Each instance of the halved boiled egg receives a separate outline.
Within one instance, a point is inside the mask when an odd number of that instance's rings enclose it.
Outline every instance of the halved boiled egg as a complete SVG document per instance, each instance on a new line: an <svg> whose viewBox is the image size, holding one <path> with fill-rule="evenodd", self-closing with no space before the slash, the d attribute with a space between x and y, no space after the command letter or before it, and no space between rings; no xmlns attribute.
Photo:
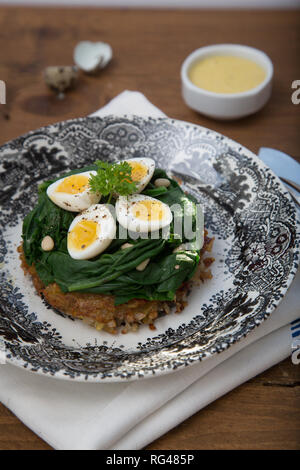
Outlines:
<svg viewBox="0 0 300 470"><path fill-rule="evenodd" d="M130 196L120 196L116 203L116 216L119 223L125 228L132 231L144 233L146 232L158 230L167 226L171 223L173 217L169 206L157 199L147 196L139 194L135 194Z"/></svg>
<svg viewBox="0 0 300 470"><path fill-rule="evenodd" d="M137 158L133 159L124 160L131 166L131 176L132 180L136 183L137 188L136 193L140 193L147 185L150 181L153 175L155 168L155 163L153 159L149 158Z"/></svg>
<svg viewBox="0 0 300 470"><path fill-rule="evenodd" d="M95 257L107 248L115 237L116 233L116 224L114 218L107 206L100 204L94 204L82 213L75 217L69 228L67 240L67 248L71 257L75 259L89 259Z"/></svg>
<svg viewBox="0 0 300 470"><path fill-rule="evenodd" d="M50 185L47 189L47 195L56 205L68 211L75 212L79 212L86 209L92 205L98 203L102 195L91 192L89 185L89 177L98 173L95 170L86 172L75 174L58 180Z"/></svg>

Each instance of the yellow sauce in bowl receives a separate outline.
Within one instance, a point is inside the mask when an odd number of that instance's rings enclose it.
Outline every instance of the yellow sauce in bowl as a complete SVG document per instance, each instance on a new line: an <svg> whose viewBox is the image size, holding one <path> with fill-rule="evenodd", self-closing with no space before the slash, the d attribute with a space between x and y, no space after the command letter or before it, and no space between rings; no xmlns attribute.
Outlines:
<svg viewBox="0 0 300 470"><path fill-rule="evenodd" d="M200 60L191 66L189 72L189 77L192 83L200 88L211 92L233 94L248 91L258 86L266 78L266 70L255 62L245 58L227 55L213 55Z"/></svg>

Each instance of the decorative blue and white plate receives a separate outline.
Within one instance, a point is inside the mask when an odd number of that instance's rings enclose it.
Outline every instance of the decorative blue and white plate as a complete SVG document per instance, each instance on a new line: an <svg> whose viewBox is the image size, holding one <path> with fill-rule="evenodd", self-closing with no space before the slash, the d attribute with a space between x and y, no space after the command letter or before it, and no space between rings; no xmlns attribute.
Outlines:
<svg viewBox="0 0 300 470"><path fill-rule="evenodd" d="M285 294L295 274L298 264L296 211L289 195L280 181L253 153L225 137L210 130L188 123L167 119L109 116L104 118L90 117L59 123L31 132L0 147L0 349L5 350L7 362L53 378L100 382L119 381L140 378L167 373L202 360L226 349L246 335L270 315ZM114 336L96 330L77 320L61 315L45 305L36 292L29 277L23 275L17 250L20 244L22 220L36 203L38 184L73 169L92 163L97 159L118 160L131 157L151 157L157 162L157 166L180 178L184 189L198 199L204 208L206 228L215 239L213 254L216 260L212 266L213 278L192 290L188 305L181 314L173 314L161 317L156 321L157 330L151 331L146 324L137 332Z"/></svg>

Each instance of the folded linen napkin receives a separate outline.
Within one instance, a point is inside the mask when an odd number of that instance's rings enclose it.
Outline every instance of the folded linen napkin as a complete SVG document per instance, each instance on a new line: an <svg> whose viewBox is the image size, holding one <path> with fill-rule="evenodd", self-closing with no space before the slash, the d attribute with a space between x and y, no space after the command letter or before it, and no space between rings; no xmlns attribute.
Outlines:
<svg viewBox="0 0 300 470"><path fill-rule="evenodd" d="M26 372L10 365L0 365L0 401L14 413L38 435L56 449L141 449L154 440L214 400L290 355L293 340L291 335L289 323L300 316L299 298L300 276L299 272L287 295L278 307L267 320L245 338L225 351L200 363L167 375L130 383L94 384L55 380ZM160 117L165 116L140 93L125 91L93 115L118 114L135 114Z"/></svg>

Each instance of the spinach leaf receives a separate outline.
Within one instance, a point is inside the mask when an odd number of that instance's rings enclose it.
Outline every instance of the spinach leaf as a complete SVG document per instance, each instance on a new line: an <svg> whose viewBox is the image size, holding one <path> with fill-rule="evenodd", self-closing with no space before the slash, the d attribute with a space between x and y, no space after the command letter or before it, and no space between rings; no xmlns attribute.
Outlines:
<svg viewBox="0 0 300 470"><path fill-rule="evenodd" d="M54 240L55 246L58 249L65 247L65 241L69 227L74 217L73 213L65 211L57 206L50 200L45 192L40 192L37 206L25 218L23 224L23 230L22 234L23 240L23 248L27 263L30 265L34 262L36 262L45 254L41 248L41 243L44 237L48 234Z"/></svg>
<svg viewBox="0 0 300 470"><path fill-rule="evenodd" d="M183 282L191 278L199 262L199 252L196 245L189 251L172 252L175 247L188 240L184 232L176 222L176 213L170 228L169 238L163 238L161 231L157 239L132 239L129 234L127 239L116 238L105 252L90 260L76 260L70 257L67 250L67 235L69 227L76 214L64 210L55 205L47 196L46 191L49 185L62 177L81 172L95 169L95 165L71 171L55 180L45 182L40 185L38 202L35 208L25 217L23 225L23 247L27 263L35 265L38 275L45 285L56 282L64 292L71 292L78 291L114 295L116 305L121 304L135 298L151 300L173 300L176 292ZM168 178L164 170L156 169L152 179L142 193L154 197L171 206L178 205L178 218L183 210L188 211L191 217L191 226L194 230L196 226L196 204L189 196L184 193L176 181L169 178L171 185L167 188L156 188L154 182L156 178ZM45 235L52 236L56 248L50 252L44 252L41 248L41 242ZM143 272L135 270L140 263L149 258L150 262ZM129 242L132 246L126 249L121 249L122 244Z"/></svg>

